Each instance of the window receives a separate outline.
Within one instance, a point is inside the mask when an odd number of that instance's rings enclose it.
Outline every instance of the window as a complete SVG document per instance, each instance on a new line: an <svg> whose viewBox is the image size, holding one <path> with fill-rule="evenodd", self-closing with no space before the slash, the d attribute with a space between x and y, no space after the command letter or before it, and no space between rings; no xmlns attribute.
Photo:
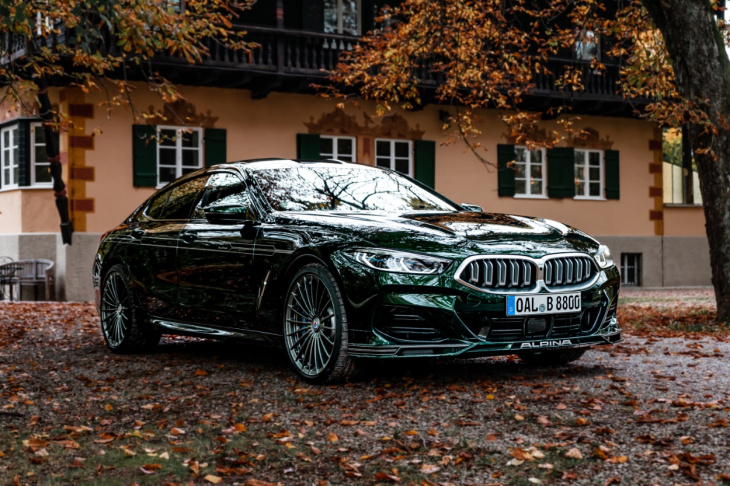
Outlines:
<svg viewBox="0 0 730 486"><path fill-rule="evenodd" d="M603 199L603 176L604 172L603 151L576 149L574 153L575 161L575 177L576 185L575 198L586 198Z"/></svg>
<svg viewBox="0 0 730 486"><path fill-rule="evenodd" d="M350 162L356 162L356 141L355 137L343 136L334 136L322 135L320 138L320 157L324 159L335 159Z"/></svg>
<svg viewBox="0 0 730 486"><path fill-rule="evenodd" d="M38 186L52 186L52 179L50 171L50 164L48 156L46 152L46 138L45 131L41 123L33 123L31 127L31 184Z"/></svg>
<svg viewBox="0 0 730 486"><path fill-rule="evenodd" d="M641 261L642 253L621 253L621 284L627 286L641 286Z"/></svg>
<svg viewBox="0 0 730 486"><path fill-rule="evenodd" d="M163 186L183 175L196 170L202 167L202 128L187 128L163 126L158 126L157 131L158 186Z"/></svg>
<svg viewBox="0 0 730 486"><path fill-rule="evenodd" d="M205 219L203 208L213 205L233 205L244 206L250 209L251 203L249 193L245 185L241 179L233 173L225 172L212 174L206 186L205 192L195 209L192 218L195 219Z"/></svg>
<svg viewBox="0 0 730 486"><path fill-rule="evenodd" d="M520 196L545 197L546 193L545 162L545 150L541 148L530 150L522 146L516 146L514 166L515 174L515 196Z"/></svg>
<svg viewBox="0 0 730 486"><path fill-rule="evenodd" d="M376 159L376 166L386 168L397 171L413 177L413 171L412 142L408 140L399 140L375 139Z"/></svg>
<svg viewBox="0 0 730 486"><path fill-rule="evenodd" d="M167 220L181 220L188 219L194 205L197 201L208 179L208 176L201 176L177 185L168 190L164 191L150 202L145 213L150 217L154 219Z"/></svg>
<svg viewBox="0 0 730 486"><path fill-rule="evenodd" d="M353 35L360 35L361 30L360 25L360 0L324 0L324 33L333 33Z"/></svg>
<svg viewBox="0 0 730 486"><path fill-rule="evenodd" d="M15 125L5 128L0 131L0 160L2 171L0 181L3 188L14 188L18 187L19 181L19 164L18 125Z"/></svg>
<svg viewBox="0 0 730 486"><path fill-rule="evenodd" d="M184 4L183 0L163 0L162 5L163 3L163 8L167 13L174 14L181 14L184 10Z"/></svg>
<svg viewBox="0 0 730 486"><path fill-rule="evenodd" d="M699 184L699 179L697 169L689 143L684 136L684 132L680 129L666 129L663 133L663 203L671 204L701 205L702 201Z"/></svg>
<svg viewBox="0 0 730 486"><path fill-rule="evenodd" d="M593 31L590 27L578 28L576 26L575 33L575 40L574 49L576 59L582 61L591 61L593 60L600 61L600 39Z"/></svg>

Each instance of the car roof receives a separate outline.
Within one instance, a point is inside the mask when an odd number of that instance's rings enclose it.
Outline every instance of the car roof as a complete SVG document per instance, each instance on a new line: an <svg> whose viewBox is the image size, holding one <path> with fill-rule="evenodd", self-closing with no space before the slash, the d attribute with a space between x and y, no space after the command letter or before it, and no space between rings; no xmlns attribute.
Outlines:
<svg viewBox="0 0 730 486"><path fill-rule="evenodd" d="M261 158L257 159L249 159L222 164L214 166L216 168L224 168L234 166L240 169L256 170L278 168L293 168L305 165L309 167L330 167L334 165L341 165L362 167L366 168L371 167L360 164L333 159L318 160L302 159L266 158Z"/></svg>

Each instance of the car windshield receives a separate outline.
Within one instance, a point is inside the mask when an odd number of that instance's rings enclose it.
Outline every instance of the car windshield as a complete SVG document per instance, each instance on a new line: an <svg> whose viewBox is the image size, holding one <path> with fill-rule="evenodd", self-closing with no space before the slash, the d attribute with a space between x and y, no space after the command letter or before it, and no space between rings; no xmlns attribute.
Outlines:
<svg viewBox="0 0 730 486"><path fill-rule="evenodd" d="M309 167L304 166L292 168L257 169L255 179L271 206L278 211L409 211L458 211L457 207L445 199L392 172L367 168L337 166L333 167Z"/></svg>

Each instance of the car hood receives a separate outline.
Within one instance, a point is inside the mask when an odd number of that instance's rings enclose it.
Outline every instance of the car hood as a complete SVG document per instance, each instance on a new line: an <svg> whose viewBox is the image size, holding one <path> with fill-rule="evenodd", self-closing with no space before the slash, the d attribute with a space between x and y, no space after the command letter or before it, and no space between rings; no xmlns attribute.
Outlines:
<svg viewBox="0 0 730 486"><path fill-rule="evenodd" d="M327 234L330 239L335 233L352 245L371 246L429 253L452 258L477 254L521 254L538 258L547 254L574 251L593 253L597 250L598 242L586 234L576 229L554 221L521 216L492 213L466 212L427 212L392 214L377 212L288 212L278 214L276 219L281 223L308 227L316 233Z"/></svg>

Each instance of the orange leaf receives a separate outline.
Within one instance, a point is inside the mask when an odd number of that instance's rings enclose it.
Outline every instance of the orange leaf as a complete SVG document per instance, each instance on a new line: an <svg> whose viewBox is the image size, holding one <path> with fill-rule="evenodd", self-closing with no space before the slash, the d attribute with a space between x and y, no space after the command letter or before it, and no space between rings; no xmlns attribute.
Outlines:
<svg viewBox="0 0 730 486"><path fill-rule="evenodd" d="M583 457L582 453L576 448L572 448L564 455L567 457L577 459L582 459Z"/></svg>

